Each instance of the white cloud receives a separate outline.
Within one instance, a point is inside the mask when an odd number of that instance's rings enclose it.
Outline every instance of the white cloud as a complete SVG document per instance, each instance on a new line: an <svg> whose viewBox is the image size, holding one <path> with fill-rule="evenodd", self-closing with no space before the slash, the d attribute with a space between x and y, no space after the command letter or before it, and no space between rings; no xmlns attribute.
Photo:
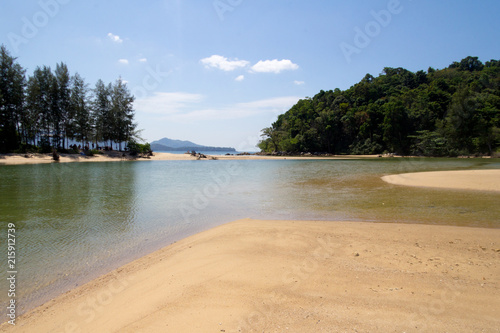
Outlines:
<svg viewBox="0 0 500 333"><path fill-rule="evenodd" d="M138 112L157 115L162 120L181 123L191 123L203 121L213 121L231 119L240 119L265 114L277 115L288 111L302 97L292 96L278 97L248 102L237 103L216 108L206 108L200 107L200 103L204 100L205 96L198 94L179 92L157 92L152 95L144 98L139 99L134 102L134 107Z"/></svg>
<svg viewBox="0 0 500 333"><path fill-rule="evenodd" d="M118 61L120 64L127 65L129 64L129 61L126 59L119 59Z"/></svg>
<svg viewBox="0 0 500 333"><path fill-rule="evenodd" d="M297 103L300 97L292 96L286 96L284 97L277 97L273 98L241 103L236 104L236 107L243 110L250 111L253 113L273 113L277 114L285 112L289 110L293 105Z"/></svg>
<svg viewBox="0 0 500 333"><path fill-rule="evenodd" d="M295 64L290 60L286 59L280 60L275 59L273 60L261 60L250 68L253 72L272 73L279 73L285 70L296 70L300 67L296 64Z"/></svg>
<svg viewBox="0 0 500 333"><path fill-rule="evenodd" d="M205 65L206 68L216 68L225 71L232 71L236 69L245 67L249 65L249 62L245 60L228 60L228 58L218 55L213 55L207 58L201 59L201 63Z"/></svg>
<svg viewBox="0 0 500 333"><path fill-rule="evenodd" d="M296 85L302 85L306 83L303 81L298 81L296 80L292 82Z"/></svg>
<svg viewBox="0 0 500 333"><path fill-rule="evenodd" d="M239 119L251 117L263 114L271 114L276 115L288 111L301 97L289 96L286 97L278 97L250 102L238 103L231 105L218 108L194 109L185 113L172 114L169 120L187 123L202 121L208 121L234 119Z"/></svg>
<svg viewBox="0 0 500 333"><path fill-rule="evenodd" d="M116 43L121 43L124 41L117 35L115 35L111 33L108 33L107 35L109 39Z"/></svg>
<svg viewBox="0 0 500 333"><path fill-rule="evenodd" d="M140 58L138 61L143 63L147 62L147 58Z"/></svg>
<svg viewBox="0 0 500 333"><path fill-rule="evenodd" d="M134 104L135 108L140 112L165 115L171 115L183 112L185 109L193 104L200 102L203 98L203 96L199 94L186 93L180 92L157 92L150 96L136 100Z"/></svg>
<svg viewBox="0 0 500 333"><path fill-rule="evenodd" d="M239 82L244 80L245 79L244 75L240 75L234 79L236 80L234 81L238 81Z"/></svg>

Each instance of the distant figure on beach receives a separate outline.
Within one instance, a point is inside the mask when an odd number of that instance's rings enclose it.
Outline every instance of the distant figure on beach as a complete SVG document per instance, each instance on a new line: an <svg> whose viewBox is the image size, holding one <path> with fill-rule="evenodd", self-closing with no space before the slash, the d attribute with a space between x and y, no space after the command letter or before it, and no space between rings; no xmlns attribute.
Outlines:
<svg viewBox="0 0 500 333"><path fill-rule="evenodd" d="M53 160L58 162L60 160L60 156L57 152L56 149L53 149L53 154L52 152L53 158Z"/></svg>

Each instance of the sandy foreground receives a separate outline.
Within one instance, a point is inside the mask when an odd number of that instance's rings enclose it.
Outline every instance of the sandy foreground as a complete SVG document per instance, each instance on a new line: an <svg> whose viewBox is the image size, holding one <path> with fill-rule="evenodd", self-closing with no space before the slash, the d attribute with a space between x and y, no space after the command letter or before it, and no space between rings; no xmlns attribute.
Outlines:
<svg viewBox="0 0 500 333"><path fill-rule="evenodd" d="M494 170L471 170L449 171L425 172L399 174L395 175L390 175L382 177L383 180L391 184L422 187L446 188L453 189L481 190L486 191L500 191L500 169Z"/></svg>
<svg viewBox="0 0 500 333"><path fill-rule="evenodd" d="M124 266L108 274L75 289L18 318L16 326L2 324L0 331L17 332L500 332L500 229L382 223L308 221L266 221L246 219L220 226L187 238Z"/></svg>

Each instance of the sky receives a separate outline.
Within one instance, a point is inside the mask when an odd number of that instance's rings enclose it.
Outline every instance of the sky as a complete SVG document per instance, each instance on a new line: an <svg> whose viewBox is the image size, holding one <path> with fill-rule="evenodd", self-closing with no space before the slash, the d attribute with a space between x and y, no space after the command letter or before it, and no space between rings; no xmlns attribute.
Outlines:
<svg viewBox="0 0 500 333"><path fill-rule="evenodd" d="M143 138L149 142L165 137L181 140L189 140L202 145L234 147L239 151L255 151L262 129L269 126L300 99L313 96L321 90L347 89L362 79L367 73L378 76L385 67L402 67L412 71L443 68L468 56L477 56L483 62L500 58L500 0L469 1L463 0L367 0L351 1L329 0L119 0L100 1L94 0L2 0L0 4L0 40L30 76L37 66L49 66L54 69L57 63L65 62L71 74L78 72L92 89L99 78L108 84L122 77L134 97L135 120Z"/></svg>

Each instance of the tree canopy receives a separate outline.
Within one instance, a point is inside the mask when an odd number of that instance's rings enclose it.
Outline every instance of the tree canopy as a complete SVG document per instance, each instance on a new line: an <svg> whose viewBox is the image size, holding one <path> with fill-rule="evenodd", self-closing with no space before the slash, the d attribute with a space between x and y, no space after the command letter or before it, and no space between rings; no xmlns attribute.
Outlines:
<svg viewBox="0 0 500 333"><path fill-rule="evenodd" d="M378 77L368 74L358 83L346 90L321 91L313 97L300 100L269 127L262 130L262 139L257 146L264 152L280 151L293 153L306 152L323 152L335 154L378 154L386 152L405 155L450 156L477 154L493 154L500 147L500 60L491 60L484 64L476 57L468 57L459 62L455 62L445 69L437 70L430 67L427 72L420 70L415 73L403 68L386 67Z"/></svg>
<svg viewBox="0 0 500 333"><path fill-rule="evenodd" d="M26 79L26 72L9 53L3 44L0 48L0 152L11 152L37 146L47 150L65 148L69 140L80 142L84 147L92 143L117 142L121 150L121 144L135 139L136 133L135 129L133 104L134 98L121 78L107 85L100 79L94 89L90 89L84 79L77 73L71 75L65 63L58 63L54 71L48 66L37 67L31 76Z"/></svg>

